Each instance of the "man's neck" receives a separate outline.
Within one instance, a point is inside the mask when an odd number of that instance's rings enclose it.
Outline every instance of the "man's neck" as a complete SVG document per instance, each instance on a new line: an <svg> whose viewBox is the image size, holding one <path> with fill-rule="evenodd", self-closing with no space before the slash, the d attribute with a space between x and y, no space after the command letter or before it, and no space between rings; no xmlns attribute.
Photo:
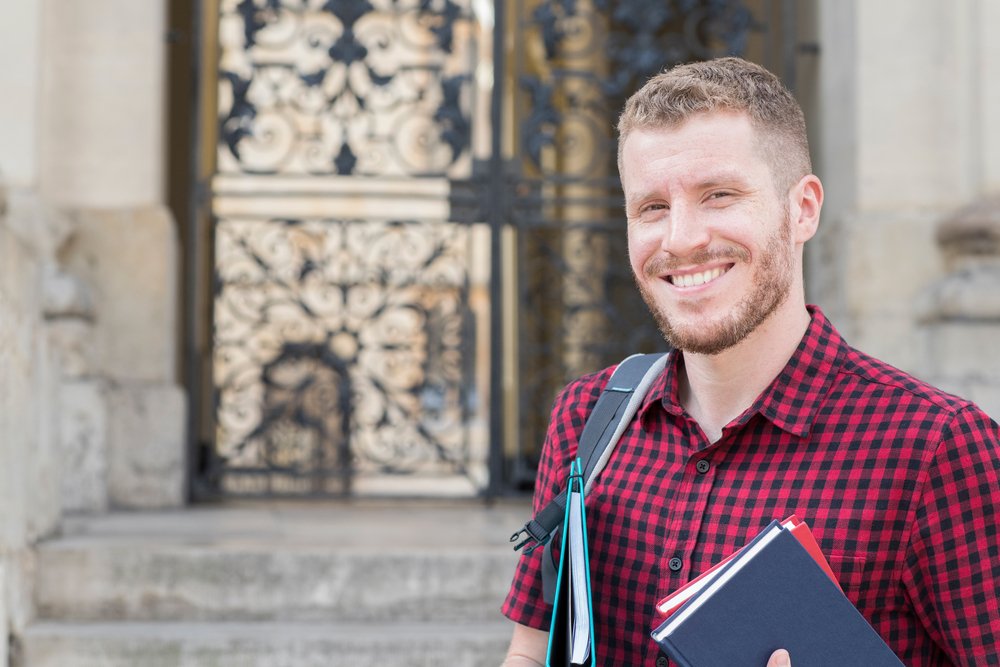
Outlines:
<svg viewBox="0 0 1000 667"><path fill-rule="evenodd" d="M723 428L747 409L783 369L801 341L810 323L810 315L803 304L786 312L777 312L739 344L716 355L703 355L684 352L684 374L680 379L680 400L685 409L699 424L710 442L715 442L721 438Z"/></svg>

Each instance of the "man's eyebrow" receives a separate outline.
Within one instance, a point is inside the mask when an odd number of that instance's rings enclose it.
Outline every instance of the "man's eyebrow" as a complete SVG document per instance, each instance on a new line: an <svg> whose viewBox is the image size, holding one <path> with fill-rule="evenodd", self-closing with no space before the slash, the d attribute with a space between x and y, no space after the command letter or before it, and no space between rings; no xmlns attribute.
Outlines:
<svg viewBox="0 0 1000 667"><path fill-rule="evenodd" d="M638 203L654 196L652 192L648 191L643 191L645 192L634 193L630 195L626 195L624 203L626 209L637 204Z"/></svg>
<svg viewBox="0 0 1000 667"><path fill-rule="evenodd" d="M691 183L689 187L698 190L704 190L722 186L733 187L746 187L747 182L743 173L735 169L727 169L710 173ZM636 192L626 196L624 201L626 208L647 199L660 197L654 189L645 191Z"/></svg>
<svg viewBox="0 0 1000 667"><path fill-rule="evenodd" d="M743 173L737 170L725 170L708 174L693 184L697 189L707 189L715 187L724 186L742 185L746 183L746 179Z"/></svg>

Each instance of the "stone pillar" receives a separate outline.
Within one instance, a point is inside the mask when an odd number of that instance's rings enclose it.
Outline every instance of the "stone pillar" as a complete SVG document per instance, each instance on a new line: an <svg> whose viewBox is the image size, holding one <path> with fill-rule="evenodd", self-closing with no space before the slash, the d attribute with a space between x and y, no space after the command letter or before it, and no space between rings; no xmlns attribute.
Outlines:
<svg viewBox="0 0 1000 667"><path fill-rule="evenodd" d="M39 86L40 24L41 19L40 0L22 0L4 7L4 19L0 23L0 59L5 65L0 72L0 83L6 99L0 106L0 179L6 188L15 189L34 186L37 174L38 108Z"/></svg>
<svg viewBox="0 0 1000 667"><path fill-rule="evenodd" d="M6 193L0 190L0 640L0 666L5 667L8 663L6 636L10 628L11 603L6 593L13 579L12 564L17 555L26 545L26 506L23 487L24 457L23 438L15 432L14 411L14 391L19 377L14 375L21 366L15 358L17 354L16 323L14 310L15 288L13 283L18 266L12 235L6 225Z"/></svg>
<svg viewBox="0 0 1000 667"><path fill-rule="evenodd" d="M130 508L176 506L184 503L185 399L177 380L178 324L177 320L178 240L174 221L164 205L165 1L118 0L43 0L46 51L43 70L45 90L41 106L40 191L73 222L73 232L60 249L61 271L82 282L89 297L63 311L58 304L48 312L62 341L78 352L76 367L69 369L62 396L67 408L62 426L64 445L70 458L89 472L78 485L64 489L70 509L98 511L107 506ZM104 474L104 489L93 485Z"/></svg>
<svg viewBox="0 0 1000 667"><path fill-rule="evenodd" d="M814 118L816 169L828 189L819 236L807 248L809 298L824 306L852 344L925 379L935 374L928 332L922 325L922 302L951 271L937 239L939 224L956 210L1000 187L1000 145L995 120L1000 114L1000 53L991 32L1000 22L1000 4L965 0L945 4L930 0L887 0L883 2L849 1L819 4L820 61L818 118Z"/></svg>
<svg viewBox="0 0 1000 667"><path fill-rule="evenodd" d="M55 408L52 355L39 308L45 261L47 226L34 227L43 211L37 193L38 100L40 96L41 12L40 0L25 0L4 8L0 29L0 89L7 95L0 107L0 667L10 664L8 636L23 629L32 615L29 569L33 542L54 530L59 518L58 474L51 423Z"/></svg>
<svg viewBox="0 0 1000 667"><path fill-rule="evenodd" d="M963 209L939 225L937 237L950 270L927 294L921 305L921 313L928 340L931 380L940 386L975 401L994 418L1000 419L1000 283L1000 197L980 201Z"/></svg>

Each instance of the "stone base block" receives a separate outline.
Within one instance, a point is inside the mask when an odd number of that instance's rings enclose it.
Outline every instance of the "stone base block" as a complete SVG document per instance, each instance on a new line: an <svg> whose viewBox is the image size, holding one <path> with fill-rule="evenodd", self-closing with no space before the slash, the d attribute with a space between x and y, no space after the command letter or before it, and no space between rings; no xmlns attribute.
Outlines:
<svg viewBox="0 0 1000 667"><path fill-rule="evenodd" d="M179 507L185 503L185 445L186 403L184 391L176 385L135 383L113 385L108 391L109 435L109 461L108 492L110 504L115 507L130 509L153 509Z"/></svg>
<svg viewBox="0 0 1000 667"><path fill-rule="evenodd" d="M93 292L95 373L126 382L168 383L174 379L176 359L176 322L178 247L174 222L165 207L154 207L120 210L85 210L76 212L77 230L65 252L65 271L76 277Z"/></svg>
<svg viewBox="0 0 1000 667"><path fill-rule="evenodd" d="M62 318L49 321L47 325L48 336L53 348L57 364L63 378L71 379L93 377L94 340L92 324L80 318Z"/></svg>
<svg viewBox="0 0 1000 667"><path fill-rule="evenodd" d="M82 380L63 384L59 389L59 436L62 466L61 475L62 508L67 512L99 513L108 510L107 408L103 391L99 382Z"/></svg>
<svg viewBox="0 0 1000 667"><path fill-rule="evenodd" d="M1000 366L1000 347L997 342L1000 331L1000 322L954 321L936 323L927 327L934 376L954 379L962 382L991 383L996 382L996 373Z"/></svg>

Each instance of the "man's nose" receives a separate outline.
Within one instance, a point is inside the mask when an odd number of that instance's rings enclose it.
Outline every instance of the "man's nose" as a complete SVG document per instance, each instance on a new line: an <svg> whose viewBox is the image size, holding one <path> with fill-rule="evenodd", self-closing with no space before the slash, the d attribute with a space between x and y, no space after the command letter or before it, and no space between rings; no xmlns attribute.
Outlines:
<svg viewBox="0 0 1000 667"><path fill-rule="evenodd" d="M677 257L683 257L709 245L710 235L708 227L696 210L684 205L676 205L671 209L669 218L661 240L661 250L670 255Z"/></svg>

